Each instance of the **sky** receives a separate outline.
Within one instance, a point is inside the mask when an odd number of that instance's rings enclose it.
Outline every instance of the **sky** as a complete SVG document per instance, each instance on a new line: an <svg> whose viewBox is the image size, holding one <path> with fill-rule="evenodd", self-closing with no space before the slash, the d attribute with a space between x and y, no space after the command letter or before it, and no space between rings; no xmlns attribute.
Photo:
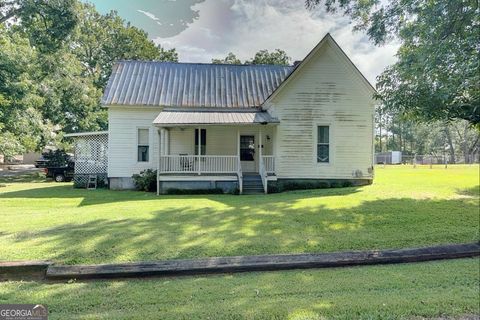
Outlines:
<svg viewBox="0 0 480 320"><path fill-rule="evenodd" d="M145 30L153 41L168 49L176 47L180 62L211 62L211 58L223 58L230 52L235 53L242 61L252 58L257 51L264 49L273 50L278 48L286 51L293 61L302 60L315 45L329 32L367 79L375 85L377 76L390 64L394 63L398 44L392 43L379 47L374 46L363 32L354 31L349 19L340 14L326 13L322 7L307 11L303 0L130 0L90 0L100 12L105 13L111 10L117 10L119 15L132 24Z"/></svg>

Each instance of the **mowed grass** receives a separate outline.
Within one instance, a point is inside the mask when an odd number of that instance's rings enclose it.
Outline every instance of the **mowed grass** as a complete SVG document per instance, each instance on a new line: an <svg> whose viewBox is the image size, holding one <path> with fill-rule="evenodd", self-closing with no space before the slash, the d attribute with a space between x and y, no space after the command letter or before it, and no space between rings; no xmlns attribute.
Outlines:
<svg viewBox="0 0 480 320"><path fill-rule="evenodd" d="M480 313L478 302L479 292L479 259L461 259L457 260L410 264L311 270L303 270L211 276L207 277L159 278L144 280L105 281L62 283L10 282L0 283L0 303L43 303L49 308L49 319L248 319L289 319L293 320L354 319L444 319L466 315L471 319Z"/></svg>
<svg viewBox="0 0 480 320"><path fill-rule="evenodd" d="M465 166L457 165L445 169L441 166L429 167L395 166L377 167L374 184L362 187L297 191L277 194L240 196L226 195L158 196L145 192L73 189L71 184L36 181L29 182L1 181L0 194L0 260L9 261L16 260L48 259L59 263L80 264L222 256L284 253L326 252L352 250L414 247L440 244L479 241L479 165Z"/></svg>

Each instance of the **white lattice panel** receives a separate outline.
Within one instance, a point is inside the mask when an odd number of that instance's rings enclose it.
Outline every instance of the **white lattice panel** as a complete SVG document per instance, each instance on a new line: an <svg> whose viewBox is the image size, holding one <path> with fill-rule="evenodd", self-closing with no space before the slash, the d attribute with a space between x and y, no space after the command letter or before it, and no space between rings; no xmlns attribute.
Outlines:
<svg viewBox="0 0 480 320"><path fill-rule="evenodd" d="M94 174L105 173L107 172L108 158L108 134L100 134L98 135L82 136L76 137L75 146L75 174Z"/></svg>

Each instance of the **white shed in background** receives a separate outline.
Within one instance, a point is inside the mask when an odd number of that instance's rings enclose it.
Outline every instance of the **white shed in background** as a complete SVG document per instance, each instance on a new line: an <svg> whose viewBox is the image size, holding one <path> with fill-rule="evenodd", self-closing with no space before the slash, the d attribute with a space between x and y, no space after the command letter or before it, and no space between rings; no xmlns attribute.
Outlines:
<svg viewBox="0 0 480 320"><path fill-rule="evenodd" d="M401 164L402 162L402 152L400 151L387 151L389 152L376 153L375 156L375 163L378 164Z"/></svg>

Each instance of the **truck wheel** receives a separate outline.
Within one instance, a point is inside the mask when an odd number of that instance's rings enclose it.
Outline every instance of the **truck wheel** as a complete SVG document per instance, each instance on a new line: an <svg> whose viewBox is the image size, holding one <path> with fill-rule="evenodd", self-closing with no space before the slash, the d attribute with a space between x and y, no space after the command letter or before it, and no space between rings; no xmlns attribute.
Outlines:
<svg viewBox="0 0 480 320"><path fill-rule="evenodd" d="M54 178L55 182L64 182L65 180L65 176L62 174L55 174Z"/></svg>

